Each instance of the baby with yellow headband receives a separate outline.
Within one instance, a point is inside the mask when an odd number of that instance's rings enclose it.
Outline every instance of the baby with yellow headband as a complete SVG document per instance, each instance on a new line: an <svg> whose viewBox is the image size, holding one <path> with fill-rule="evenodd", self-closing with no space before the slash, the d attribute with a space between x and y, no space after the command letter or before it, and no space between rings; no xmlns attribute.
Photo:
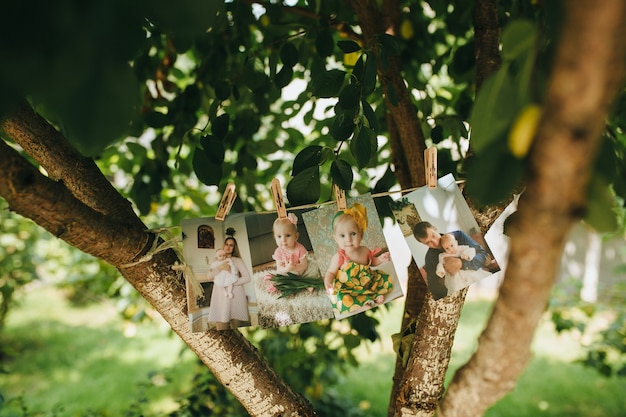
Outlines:
<svg viewBox="0 0 626 417"><path fill-rule="evenodd" d="M385 295L392 291L392 279L388 274L371 268L390 261L390 255L388 251L378 255L380 248L372 250L361 244L367 227L367 209L357 202L353 206L337 213L333 219L332 225L334 239L339 249L333 256L324 277L325 286L336 313L355 312L366 306L379 305L384 303Z"/></svg>

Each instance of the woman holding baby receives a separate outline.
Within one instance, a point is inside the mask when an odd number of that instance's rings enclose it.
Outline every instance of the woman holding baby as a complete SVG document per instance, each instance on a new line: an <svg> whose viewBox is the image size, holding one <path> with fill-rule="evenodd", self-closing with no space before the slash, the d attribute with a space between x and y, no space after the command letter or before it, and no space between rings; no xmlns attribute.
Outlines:
<svg viewBox="0 0 626 417"><path fill-rule="evenodd" d="M215 277L222 271L231 270L231 263L233 264L239 277L233 285L232 292L232 297L227 297L223 291L213 291L211 295L208 320L211 328L215 327L218 330L233 329L239 327L250 325L250 317L248 307L248 302L244 287L244 285L251 281L250 274L243 260L241 259L236 239L234 237L234 230L227 230L227 236L224 242L223 248L226 257L230 262L226 260L222 263L218 263L210 268L207 275L208 281L213 281Z"/></svg>

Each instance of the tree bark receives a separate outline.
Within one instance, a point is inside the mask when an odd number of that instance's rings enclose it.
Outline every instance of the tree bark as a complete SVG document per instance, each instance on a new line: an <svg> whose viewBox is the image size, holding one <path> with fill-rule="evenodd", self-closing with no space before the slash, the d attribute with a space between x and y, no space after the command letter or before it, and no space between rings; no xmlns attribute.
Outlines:
<svg viewBox="0 0 626 417"><path fill-rule="evenodd" d="M500 20L498 14L498 1L494 0L476 0L474 16L474 29L476 72L476 91L479 91L484 81L499 68L501 64L500 49Z"/></svg>
<svg viewBox="0 0 626 417"><path fill-rule="evenodd" d="M179 259L173 250L161 252L134 263L148 252L157 235L146 231L142 223L131 210L120 217L98 211L78 200L62 181L55 181L45 176L4 141L0 141L0 194L8 203L11 210L32 220L66 242L117 267L124 276L155 309L216 377L242 404L254 416L316 416L308 401L289 387L274 371L251 344L237 331L212 331L204 333L192 332L188 320L184 282L170 267ZM9 117L1 126L11 125L11 132L19 132L26 137L17 138L22 143L37 143L41 140L34 136L40 130L32 128L43 121L37 115L22 108L19 117ZM49 172L63 172L68 161L63 159L65 151L59 140L46 143L48 156L45 162ZM73 187L77 189L87 189L92 178L102 175L95 165L87 164L85 170ZM98 195L84 199L88 202L97 201ZM97 207L107 206L106 201Z"/></svg>
<svg viewBox="0 0 626 417"><path fill-rule="evenodd" d="M543 115L530 156L531 173L526 190L519 200L517 217L510 227L511 244L506 273L493 313L480 339L479 347L468 363L457 372L440 407L439 416L481 416L487 408L513 388L531 355L530 347L536 327L545 310L558 269L562 248L570 228L584 214L587 191L594 161L611 101L623 87L626 29L626 4L621 0L565 2L565 20L547 93Z"/></svg>
<svg viewBox="0 0 626 417"><path fill-rule="evenodd" d="M434 415L435 411L444 392L444 378L449 365L452 345L463 305L467 292L466 288L454 294L436 301L428 294L422 311L418 318L418 323L414 341L411 350L411 355L401 384L399 388L399 393L395 399L395 415L402 416L414 416L425 417Z"/></svg>
<svg viewBox="0 0 626 417"><path fill-rule="evenodd" d="M28 103L23 103L11 114L0 123L0 128L29 154L40 166L46 170L48 177L55 181L62 181L66 188L81 202L98 212L125 221L131 222L129 226L145 228L142 222L135 214L129 201L123 198L107 179L103 176L92 159L83 156L52 126L42 117L34 112Z"/></svg>

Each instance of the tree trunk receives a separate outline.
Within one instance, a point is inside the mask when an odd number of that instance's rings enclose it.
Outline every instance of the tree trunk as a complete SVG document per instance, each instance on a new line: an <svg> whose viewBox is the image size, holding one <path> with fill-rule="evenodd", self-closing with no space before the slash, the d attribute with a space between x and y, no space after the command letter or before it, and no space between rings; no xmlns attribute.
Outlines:
<svg viewBox="0 0 626 417"><path fill-rule="evenodd" d="M556 278L563 246L570 228L584 213L588 186L605 119L615 94L623 89L626 30L626 4L621 0L564 2L566 12L563 30L544 106L544 111L530 156L531 173L526 190L519 200L517 217L510 227L511 244L506 273L494 310L475 353L468 363L457 372L440 407L439 416L481 416L488 407L512 389L530 357L530 347L536 327L545 310L553 283Z"/></svg>

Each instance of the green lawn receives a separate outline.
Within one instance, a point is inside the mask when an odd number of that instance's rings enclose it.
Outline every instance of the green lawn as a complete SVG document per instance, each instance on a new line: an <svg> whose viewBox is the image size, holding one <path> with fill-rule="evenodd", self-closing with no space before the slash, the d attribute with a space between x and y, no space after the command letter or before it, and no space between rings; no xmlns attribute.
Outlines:
<svg viewBox="0 0 626 417"><path fill-rule="evenodd" d="M533 416L552 417L626 417L626 379L604 378L594 371L572 363L580 352L578 344L567 334L556 334L550 321L545 320L539 329L533 348L534 356L518 383L515 389L486 412L485 417L529 417ZM388 311L381 311L381 334L387 341L383 344L372 345L369 350L374 353L369 355L363 350L361 366L346 375L345 386L351 386L353 400L358 403L373 417L386 416L395 364L395 358L389 340L391 334L398 332L399 320L404 301L400 300ZM451 362L447 377L448 382L456 369L468 360L476 347L478 337L482 331L491 308L491 300L468 300L464 306L453 348Z"/></svg>
<svg viewBox="0 0 626 417"><path fill-rule="evenodd" d="M48 286L30 289L21 306L12 312L0 342L9 355L2 358L0 388L5 403L0 408L0 417L35 416L50 417L123 416L127 411L139 406L149 415L164 415L176 406L176 398L188 389L196 362L194 356L161 320L135 327L126 325L118 316L113 305L105 303L87 308L73 308L66 303L59 291ZM601 377L592 371L570 363L579 352L576 344L568 335L556 335L548 321L541 325L534 347L535 355L515 389L486 413L488 417L530 416L613 417L626 415L626 381ZM362 366L347 373L336 391L349 397L372 417L386 416L395 361L390 335L399 331L403 300L396 300L389 309L378 308L382 341L361 347L358 352ZM449 378L454 370L470 357L490 309L490 301L478 300L466 302L454 345ZM149 402L142 402L146 395Z"/></svg>
<svg viewBox="0 0 626 417"><path fill-rule="evenodd" d="M30 290L19 308L11 312L1 343L5 351L9 351L9 357L3 357L0 378L0 393L4 398L4 407L0 407L0 416L79 416L87 409L97 412L105 410L112 416L120 416L142 397L144 391L149 389L153 408L163 412L171 410L175 403L169 392L177 393L184 389L185 375L191 375L195 357L171 331L160 318L155 323L130 326L121 320L111 304L102 304L86 308L73 308L67 304L59 292L50 287ZM23 402L29 414L19 410Z"/></svg>

